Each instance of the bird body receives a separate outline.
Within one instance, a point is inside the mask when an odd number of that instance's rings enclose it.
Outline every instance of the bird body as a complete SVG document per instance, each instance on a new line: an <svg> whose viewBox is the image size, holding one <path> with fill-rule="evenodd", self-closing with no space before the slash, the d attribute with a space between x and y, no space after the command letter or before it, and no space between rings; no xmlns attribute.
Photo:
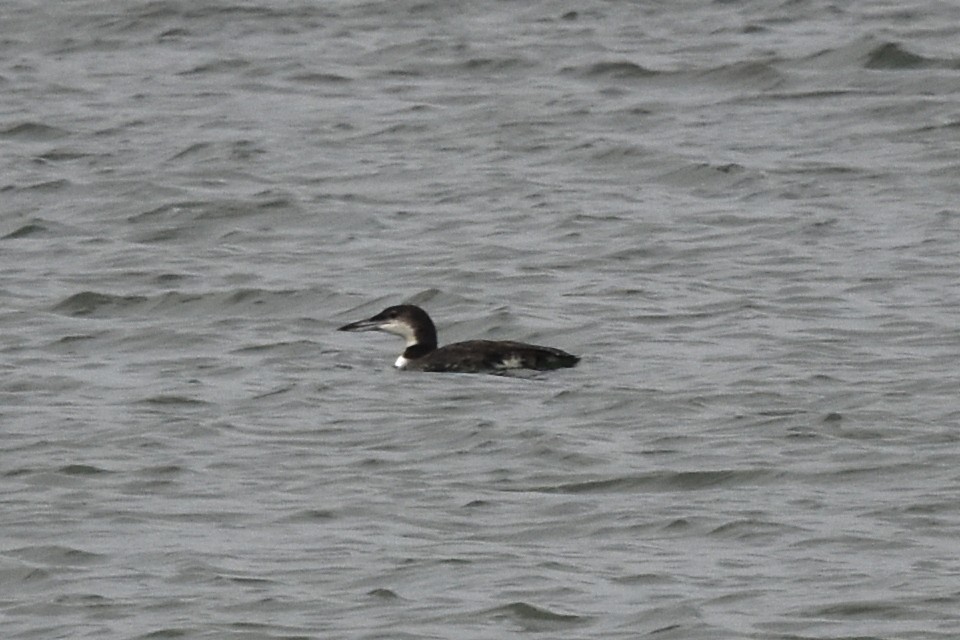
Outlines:
<svg viewBox="0 0 960 640"><path fill-rule="evenodd" d="M422 308L412 305L399 305L388 308L371 318L339 327L340 331L383 331L404 337L407 346L394 365L400 369L433 372L500 373L517 369L529 369L542 371L576 366L580 358L555 348L510 341L473 340L454 343L441 347L437 346L436 328L429 316Z"/></svg>

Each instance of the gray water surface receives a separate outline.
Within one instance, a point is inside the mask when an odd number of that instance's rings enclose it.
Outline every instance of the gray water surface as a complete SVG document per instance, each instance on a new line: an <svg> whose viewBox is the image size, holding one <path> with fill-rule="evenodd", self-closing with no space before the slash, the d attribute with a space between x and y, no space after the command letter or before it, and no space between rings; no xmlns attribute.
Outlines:
<svg viewBox="0 0 960 640"><path fill-rule="evenodd" d="M948 2L388 2L13 2L0 5L0 632L3 638L508 638L960 638L960 37L960 9ZM337 333L334 328L408 299L430 310L445 342L469 338L514 339L550 345L584 356L576 369L516 377L400 373L390 367L403 345L387 335Z"/></svg>

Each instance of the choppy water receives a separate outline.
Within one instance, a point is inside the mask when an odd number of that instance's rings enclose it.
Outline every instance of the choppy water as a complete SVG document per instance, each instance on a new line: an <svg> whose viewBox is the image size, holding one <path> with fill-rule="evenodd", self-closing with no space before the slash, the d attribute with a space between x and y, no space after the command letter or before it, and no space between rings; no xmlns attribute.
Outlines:
<svg viewBox="0 0 960 640"><path fill-rule="evenodd" d="M956 638L960 632L960 209L960 8L949 2L538 2L19 2L0 5L0 479L0 634L5 638L643 638ZM441 339L511 338L553 345L585 356L577 369L523 378L395 373L399 341L383 335L335 333L334 328L407 298L424 304L440 324Z"/></svg>

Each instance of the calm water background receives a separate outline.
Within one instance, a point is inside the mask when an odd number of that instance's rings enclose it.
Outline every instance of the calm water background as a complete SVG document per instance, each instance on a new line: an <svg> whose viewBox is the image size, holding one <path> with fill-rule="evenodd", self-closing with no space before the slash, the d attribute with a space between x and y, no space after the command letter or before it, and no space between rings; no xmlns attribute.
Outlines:
<svg viewBox="0 0 960 640"><path fill-rule="evenodd" d="M9 1L0 6L0 628L3 638L842 638L958 638L960 626L960 5L950 2L381 2ZM390 366L402 345L388 335L335 333L335 327L409 298L426 306L440 324L441 339L510 338L550 344L585 356L577 369L523 378L397 373Z"/></svg>

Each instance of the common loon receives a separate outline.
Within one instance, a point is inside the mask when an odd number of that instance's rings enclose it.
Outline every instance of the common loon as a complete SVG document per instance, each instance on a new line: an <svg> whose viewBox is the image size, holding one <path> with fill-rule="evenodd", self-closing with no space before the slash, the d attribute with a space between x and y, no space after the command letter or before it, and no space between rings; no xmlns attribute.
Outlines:
<svg viewBox="0 0 960 640"><path fill-rule="evenodd" d="M548 370L575 366L580 358L558 349L510 341L475 340L455 343L438 348L436 328L428 314L422 308L412 305L390 306L373 317L339 327L339 331L382 331L403 337L407 343L405 349L394 365L399 369L433 372L498 373L514 369Z"/></svg>

